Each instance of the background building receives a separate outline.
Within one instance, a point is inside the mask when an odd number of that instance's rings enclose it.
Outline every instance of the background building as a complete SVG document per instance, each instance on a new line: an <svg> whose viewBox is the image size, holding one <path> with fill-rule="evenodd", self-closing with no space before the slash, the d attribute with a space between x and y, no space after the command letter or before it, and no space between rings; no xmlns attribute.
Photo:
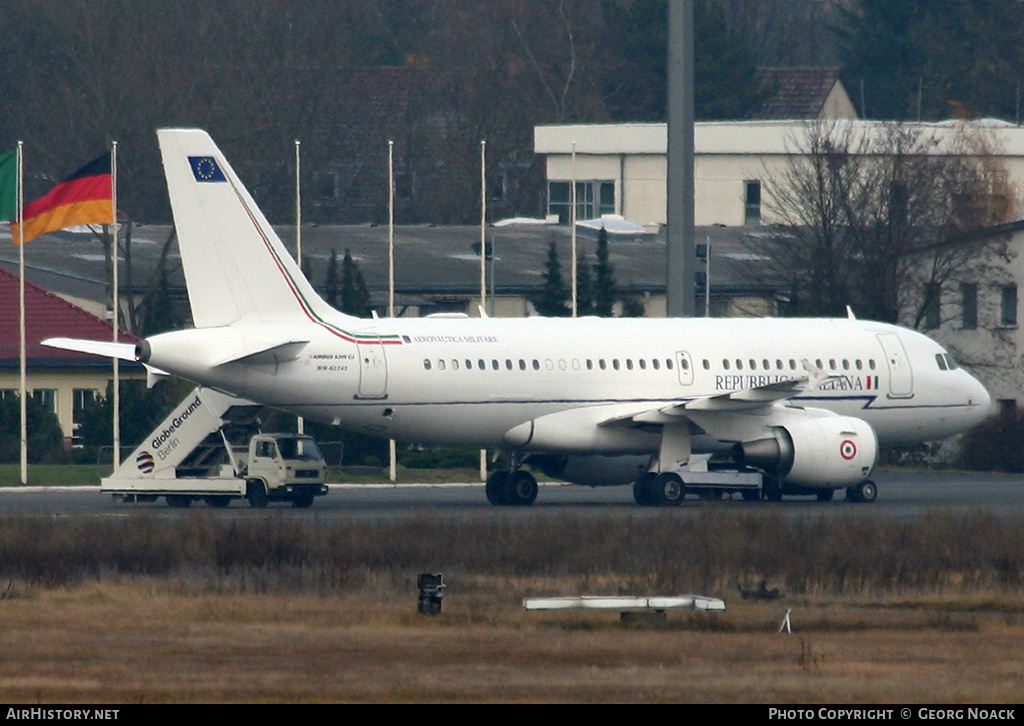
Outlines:
<svg viewBox="0 0 1024 726"><path fill-rule="evenodd" d="M108 384L113 377L111 361L94 356L42 346L40 341L52 337L69 337L108 341L113 337L111 324L30 282L25 282L27 393L57 415L68 448L72 445L79 416L84 406L99 396L105 396ZM20 346L18 276L0 267L0 397L16 395L20 387L19 356ZM145 374L140 364L121 363L123 378L144 378ZM119 339L125 342L137 342L138 338L122 332Z"/></svg>
<svg viewBox="0 0 1024 726"><path fill-rule="evenodd" d="M548 199L547 213L567 223L571 180L576 179L580 220L613 212L656 232L666 222L667 126L662 123L635 124L586 124L535 127L535 153L545 156ZM810 120L758 120L754 121L702 122L695 123L695 221L696 225L754 226L772 222L769 178L778 177L802 152ZM992 138L994 152L1003 164L1011 182L1024 188L1024 128L1000 121L980 121L974 123ZM930 132L941 142L933 149L936 154L960 153L953 143L960 122L907 124ZM834 124L847 125L868 136L882 134L888 122L837 119Z"/></svg>

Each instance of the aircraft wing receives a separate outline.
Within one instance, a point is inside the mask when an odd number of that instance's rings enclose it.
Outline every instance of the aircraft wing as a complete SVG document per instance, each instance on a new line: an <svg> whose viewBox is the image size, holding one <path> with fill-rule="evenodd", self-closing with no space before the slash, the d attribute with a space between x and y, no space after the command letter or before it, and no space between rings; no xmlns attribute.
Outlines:
<svg viewBox="0 0 1024 726"><path fill-rule="evenodd" d="M817 389L824 381L837 378L828 374L805 359L802 363L805 373L794 378L731 391L716 395L699 397L688 401L660 408L618 415L602 421L599 426L669 425L679 423L695 414L717 412L752 412L765 409L779 402L787 400L805 391Z"/></svg>

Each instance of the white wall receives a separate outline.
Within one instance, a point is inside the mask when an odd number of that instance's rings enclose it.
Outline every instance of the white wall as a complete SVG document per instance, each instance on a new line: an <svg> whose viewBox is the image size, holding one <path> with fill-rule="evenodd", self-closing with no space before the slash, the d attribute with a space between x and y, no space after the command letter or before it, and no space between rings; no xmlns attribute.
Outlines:
<svg viewBox="0 0 1024 726"><path fill-rule="evenodd" d="M602 180L616 181L617 209L628 220L653 228L666 222L667 169L666 164L667 133L665 124L592 125L542 126L535 128L535 152L546 156L548 180L568 181L574 178L572 150L575 144L575 178L580 181ZM699 122L695 128L695 225L744 225L744 181L762 180L762 219L771 222L768 178L779 175L797 154L806 130L806 122L796 121ZM1024 128L987 121L1011 180L1024 191ZM957 128L952 124L920 124L944 139L953 139ZM867 135L883 129L881 121L839 121L853 124ZM948 153L941 145L935 153Z"/></svg>

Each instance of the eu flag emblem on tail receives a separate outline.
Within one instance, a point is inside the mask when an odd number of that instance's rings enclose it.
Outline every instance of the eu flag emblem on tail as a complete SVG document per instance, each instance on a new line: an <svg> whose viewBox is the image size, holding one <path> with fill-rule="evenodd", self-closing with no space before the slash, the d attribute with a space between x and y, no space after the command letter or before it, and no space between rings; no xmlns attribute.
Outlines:
<svg viewBox="0 0 1024 726"><path fill-rule="evenodd" d="M214 158L207 156L189 156L188 160L191 166L196 181L203 182L225 182L226 179L222 171Z"/></svg>

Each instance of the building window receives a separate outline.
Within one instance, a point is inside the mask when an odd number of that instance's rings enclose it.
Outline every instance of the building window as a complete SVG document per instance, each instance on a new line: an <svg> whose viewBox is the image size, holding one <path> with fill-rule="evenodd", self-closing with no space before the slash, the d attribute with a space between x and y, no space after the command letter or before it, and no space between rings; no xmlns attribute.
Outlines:
<svg viewBox="0 0 1024 726"><path fill-rule="evenodd" d="M615 181L576 181L577 206L576 215L577 220L586 220L598 218L604 214L613 214L615 210ZM548 185L549 196L548 215L557 215L560 224L569 224L571 220L571 181L550 181Z"/></svg>
<svg viewBox="0 0 1024 726"><path fill-rule="evenodd" d="M56 389L36 389L32 391L32 397L47 410L56 413L56 397L57 393Z"/></svg>
<svg viewBox="0 0 1024 726"><path fill-rule="evenodd" d="M962 311L961 328L967 330L973 330L977 328L978 324L978 291L977 284L971 283L962 283L960 287L961 295L961 307Z"/></svg>
<svg viewBox="0 0 1024 726"><path fill-rule="evenodd" d="M941 288L939 284L935 283L927 283L924 289L923 312L923 325L925 330L932 330L938 328L941 322Z"/></svg>
<svg viewBox="0 0 1024 726"><path fill-rule="evenodd" d="M757 180L749 180L744 182L745 188L745 207L744 224L747 226L757 226L761 224L761 182Z"/></svg>
<svg viewBox="0 0 1024 726"><path fill-rule="evenodd" d="M1017 286L1014 284L1001 287L1001 313L1000 322L1003 327L1013 327L1017 325Z"/></svg>

